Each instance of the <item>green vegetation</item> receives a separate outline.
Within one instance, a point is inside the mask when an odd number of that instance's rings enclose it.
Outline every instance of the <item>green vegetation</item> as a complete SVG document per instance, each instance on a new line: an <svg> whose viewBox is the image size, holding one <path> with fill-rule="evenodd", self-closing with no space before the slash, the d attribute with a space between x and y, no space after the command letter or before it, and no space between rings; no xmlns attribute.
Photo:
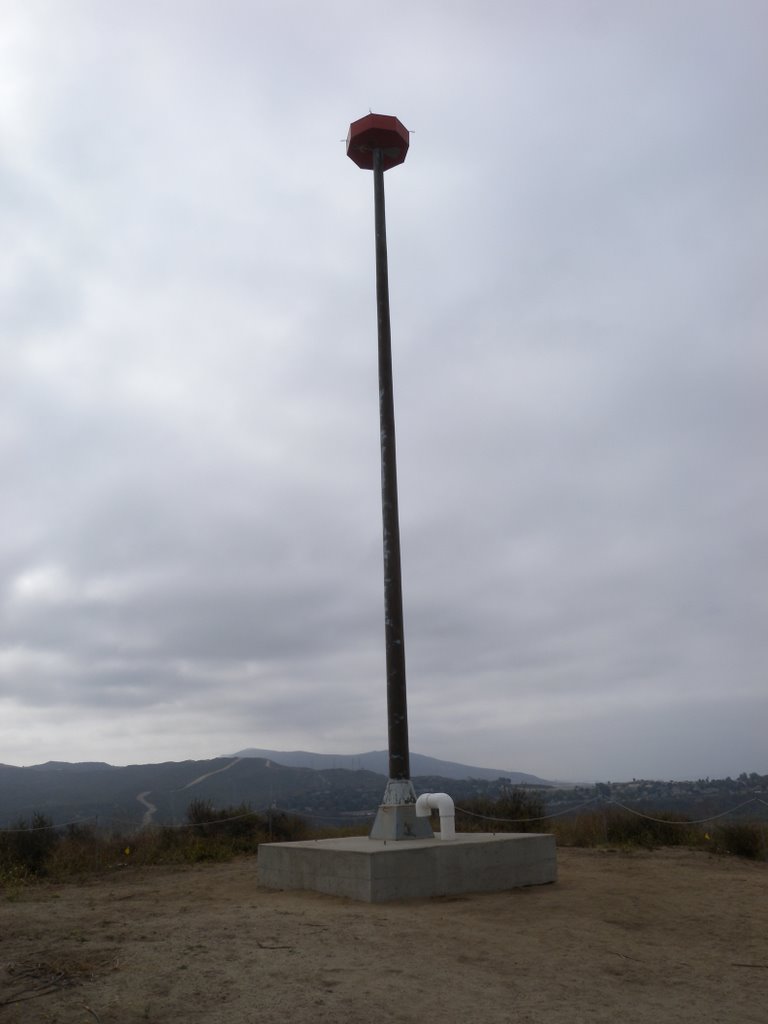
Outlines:
<svg viewBox="0 0 768 1024"><path fill-rule="evenodd" d="M456 829L461 832L526 832L547 831L545 818L546 812L541 792L517 788L505 790L497 799L486 796L471 797L467 799L462 799L460 807L456 807Z"/></svg>
<svg viewBox="0 0 768 1024"><path fill-rule="evenodd" d="M56 822L87 819L101 830L133 830L148 817L153 825L177 826L186 805L179 801L197 795L215 807L247 805L259 809L275 804L291 813L337 825L349 825L361 820L377 806L386 781L383 776L367 770L291 768L256 757L231 758L116 767L103 764L50 763L24 769L0 764L0 828L8 828L35 809ZM607 803L653 815L666 811L678 819L688 816L696 821L725 814L728 820L768 820L768 776L753 772L736 778L669 781L636 779L626 782L599 782L594 785L562 786L513 781L509 778L444 778L418 775L414 780L418 792L447 792L459 806L471 806L471 800L497 800L507 797L512 789L543 799L546 814L561 817Z"/></svg>
<svg viewBox="0 0 768 1024"><path fill-rule="evenodd" d="M762 821L746 822L726 822L709 825L694 823L664 811L646 814L630 813L611 808L580 814L558 821L552 829L560 845L580 847L618 847L622 849L653 849L673 846L704 850L716 854L730 854L757 860L768 860L768 824Z"/></svg>
<svg viewBox="0 0 768 1024"><path fill-rule="evenodd" d="M60 881L135 865L192 864L200 862L228 860L237 855L255 855L261 842L292 841L365 832L365 825L356 829L312 830L300 816L278 811L254 812L246 805L216 808L208 801L198 800L189 805L185 823L178 826L149 826L128 834L103 832L80 823L57 829L47 817L37 812L29 821L20 819L12 828L0 831L0 883L9 895L25 883L41 878ZM456 813L458 831L553 831L560 846L621 848L626 850L678 846L764 861L768 860L768 825L761 821L725 821L706 826L663 811L634 813L611 806L548 820L542 795L525 789L507 789L497 800L484 796L464 800Z"/></svg>
<svg viewBox="0 0 768 1024"><path fill-rule="evenodd" d="M699 847L705 845L707 833L699 826L693 824L685 818L662 811L647 816L609 808L576 815L558 822L554 829L560 843L567 846L590 847L605 845L651 849L663 846L676 846Z"/></svg>
<svg viewBox="0 0 768 1024"><path fill-rule="evenodd" d="M719 825L712 835L711 846L714 852L734 855L757 860L768 860L768 827L763 823L730 822Z"/></svg>
<svg viewBox="0 0 768 1024"><path fill-rule="evenodd" d="M7 830L0 833L0 881L22 881L29 877L45 873L47 862L59 839L52 827L52 822L42 814L35 813L30 822L20 818Z"/></svg>
<svg viewBox="0 0 768 1024"><path fill-rule="evenodd" d="M685 815L665 810L634 811L613 806L555 817L547 817L551 812L540 791L513 788L497 799L486 797L463 800L457 810L457 830L462 831L537 831L554 833L560 846L589 847L610 847L630 850L677 846L703 850L722 855L734 855L756 860L768 860L768 824L764 821L727 821L709 824L691 821Z"/></svg>
<svg viewBox="0 0 768 1024"><path fill-rule="evenodd" d="M301 840L310 837L304 819L278 811L255 813L244 805L215 809L209 802L197 800L188 807L186 824L177 827L157 826L140 829L129 835L117 832L101 832L87 825L70 825L63 829L55 829L50 820L37 813L30 822L21 820L10 830L0 831L0 884L18 883L38 878L60 880L132 865L190 864L205 861L227 860L239 854L255 854L261 842Z"/></svg>

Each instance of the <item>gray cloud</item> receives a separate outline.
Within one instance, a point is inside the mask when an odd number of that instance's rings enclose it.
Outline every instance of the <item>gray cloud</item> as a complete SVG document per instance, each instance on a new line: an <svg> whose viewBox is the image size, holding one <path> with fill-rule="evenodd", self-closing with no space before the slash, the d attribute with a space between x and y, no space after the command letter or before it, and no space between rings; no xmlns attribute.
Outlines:
<svg viewBox="0 0 768 1024"><path fill-rule="evenodd" d="M97 7L85 0L70 5L10 4L2 57L0 195L7 240L0 261L0 456L4 485L0 565L0 760L22 764L54 758L129 761L211 756L248 745L348 752L385 745L378 446L371 181L343 156L347 124L370 108L395 113L414 131L408 163L386 175L412 747L441 756L566 778L681 777L764 770L765 589L765 331L768 319L762 252L766 225L766 15L761 5L682 4L642 10L605 3L561 4L391 5L386 24L350 4L252 4Z"/></svg>

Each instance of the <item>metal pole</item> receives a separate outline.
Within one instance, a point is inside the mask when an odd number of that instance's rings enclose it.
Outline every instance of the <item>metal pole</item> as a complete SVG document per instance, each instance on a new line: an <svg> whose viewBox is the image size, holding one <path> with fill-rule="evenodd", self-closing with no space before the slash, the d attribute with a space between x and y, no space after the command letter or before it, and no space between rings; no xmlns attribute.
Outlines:
<svg viewBox="0 0 768 1024"><path fill-rule="evenodd" d="M410 780L401 566L391 343L385 208L383 150L376 147L373 152L378 350L384 579L385 629L388 720L389 778L393 780Z"/></svg>
<svg viewBox="0 0 768 1024"><path fill-rule="evenodd" d="M347 139L347 155L362 169L374 171L375 235L382 507L388 731L389 777L370 835L371 840L380 841L433 838L429 818L416 815L416 793L411 780L407 716L400 537L399 524L387 253L383 172L404 162L409 146L409 133L396 117L371 113L351 124Z"/></svg>

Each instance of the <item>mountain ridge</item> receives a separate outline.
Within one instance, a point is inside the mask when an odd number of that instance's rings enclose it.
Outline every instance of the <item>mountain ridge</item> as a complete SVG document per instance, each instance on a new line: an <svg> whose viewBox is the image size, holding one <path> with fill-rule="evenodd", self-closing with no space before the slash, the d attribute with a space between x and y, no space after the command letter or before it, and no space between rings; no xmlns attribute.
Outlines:
<svg viewBox="0 0 768 1024"><path fill-rule="evenodd" d="M215 807L247 806L255 810L274 808L328 821L375 812L386 785L386 751L357 755L322 755L309 752L262 751L270 757L254 757L254 747L242 753L205 760L112 766L104 762L52 762L26 767L0 765L0 828L13 827L40 814L57 826L89 822L116 830L150 824L183 824L190 802L201 800ZM535 776L465 766L412 754L416 791L444 790L456 796L470 796L503 778L505 785L537 784ZM290 760L304 760L304 764L284 764ZM371 770L367 765L383 766L383 771Z"/></svg>
<svg viewBox="0 0 768 1024"><path fill-rule="evenodd" d="M226 756L239 757L251 757L274 761L287 767L303 767L318 770L336 768L350 770L367 770L386 776L388 772L388 752L384 750L345 755L339 754L324 754L308 751L279 751L260 748L246 748ZM423 776L438 776L451 779L484 779L492 782L500 778L508 778L512 784L552 786L556 784L529 773L468 765L436 758L415 752L410 752L411 778Z"/></svg>

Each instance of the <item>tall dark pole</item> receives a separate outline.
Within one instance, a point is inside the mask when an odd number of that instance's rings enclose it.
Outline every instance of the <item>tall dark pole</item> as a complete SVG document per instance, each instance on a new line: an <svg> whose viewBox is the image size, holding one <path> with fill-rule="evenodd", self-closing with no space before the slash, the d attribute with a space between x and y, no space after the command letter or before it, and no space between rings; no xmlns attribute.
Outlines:
<svg viewBox="0 0 768 1024"><path fill-rule="evenodd" d="M381 148L374 148L373 154L378 354L384 582L385 632L387 686L389 760L389 778L395 780L410 780L401 563L392 364L384 183L383 153Z"/></svg>
<svg viewBox="0 0 768 1024"><path fill-rule="evenodd" d="M351 124L347 140L347 153L359 167L373 171L374 186L376 278L378 337L378 355L385 624L388 726L389 778L370 836L377 840L400 840L433 837L428 819L415 814L416 795L410 776L401 566L396 455L384 185L384 171L404 161L409 145L409 134L397 118L372 113Z"/></svg>

